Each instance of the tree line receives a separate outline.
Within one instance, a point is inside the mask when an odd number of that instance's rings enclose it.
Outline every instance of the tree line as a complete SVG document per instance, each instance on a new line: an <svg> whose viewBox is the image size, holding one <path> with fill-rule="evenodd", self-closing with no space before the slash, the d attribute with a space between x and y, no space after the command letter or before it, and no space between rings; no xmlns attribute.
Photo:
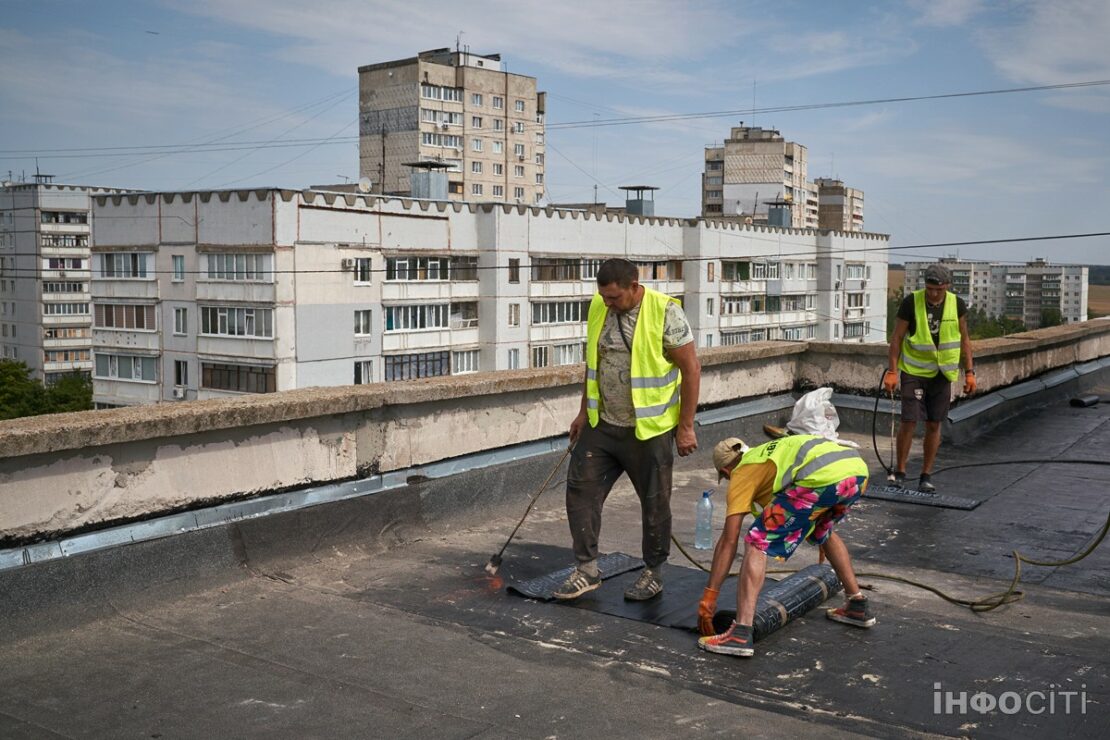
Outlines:
<svg viewBox="0 0 1110 740"><path fill-rule="evenodd" d="M0 420L52 413L87 410L93 408L91 378L79 373L67 374L48 386L33 378L30 370L24 362L7 359L0 361Z"/></svg>

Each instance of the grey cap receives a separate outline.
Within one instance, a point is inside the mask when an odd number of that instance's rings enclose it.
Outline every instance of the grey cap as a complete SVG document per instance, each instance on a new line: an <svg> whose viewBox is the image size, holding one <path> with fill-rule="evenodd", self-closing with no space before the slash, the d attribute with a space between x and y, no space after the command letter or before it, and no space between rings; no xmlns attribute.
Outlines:
<svg viewBox="0 0 1110 740"><path fill-rule="evenodd" d="M934 284L947 284L951 282L950 274L947 268L939 264L931 264L924 270L924 282Z"/></svg>

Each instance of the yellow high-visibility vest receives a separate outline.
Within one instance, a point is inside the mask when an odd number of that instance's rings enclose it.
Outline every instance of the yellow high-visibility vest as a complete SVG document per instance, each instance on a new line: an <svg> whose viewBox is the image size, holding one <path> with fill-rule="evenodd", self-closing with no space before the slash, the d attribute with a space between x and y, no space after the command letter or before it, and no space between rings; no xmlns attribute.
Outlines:
<svg viewBox="0 0 1110 740"><path fill-rule="evenodd" d="M950 381L954 381L958 376L961 342L956 295L947 291L939 329L938 344L934 345L928 324L924 289L913 292L915 311L915 330L912 336L907 335L903 340L898 366L903 371L915 376L930 378L941 372Z"/></svg>
<svg viewBox="0 0 1110 740"><path fill-rule="evenodd" d="M678 302L674 298L645 287L632 342L631 355L631 394L636 420L636 437L642 441L664 433L676 427L680 417L680 396L681 374L678 367L667 358L663 350L662 342L666 307L669 302ZM588 316L586 397L587 415L591 427L596 427L599 419L598 354L598 343L608 310L600 294L594 294Z"/></svg>
<svg viewBox="0 0 1110 740"><path fill-rule="evenodd" d="M752 448L744 454L738 466L760 463L770 461L774 463L777 471L774 483L774 494L796 486L814 489L834 484L851 477L870 475L867 466L857 450L845 447L822 437L813 435L790 435Z"/></svg>

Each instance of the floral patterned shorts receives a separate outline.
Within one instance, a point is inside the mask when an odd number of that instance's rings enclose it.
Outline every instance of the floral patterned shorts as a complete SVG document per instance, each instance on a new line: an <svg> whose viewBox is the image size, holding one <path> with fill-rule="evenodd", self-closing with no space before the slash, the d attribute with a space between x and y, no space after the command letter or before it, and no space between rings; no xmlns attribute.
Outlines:
<svg viewBox="0 0 1110 740"><path fill-rule="evenodd" d="M858 476L816 489L795 486L777 494L753 524L744 540L777 560L787 560L803 539L818 545L823 544L828 538L834 524L842 519L863 494L868 480L866 476Z"/></svg>

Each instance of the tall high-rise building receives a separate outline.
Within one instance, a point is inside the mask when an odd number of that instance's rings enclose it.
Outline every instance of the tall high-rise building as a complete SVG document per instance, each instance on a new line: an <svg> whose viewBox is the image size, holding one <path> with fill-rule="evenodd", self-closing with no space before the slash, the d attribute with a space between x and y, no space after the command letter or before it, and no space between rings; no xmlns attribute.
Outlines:
<svg viewBox="0 0 1110 740"><path fill-rule="evenodd" d="M969 306L981 308L988 316L1008 318L1023 322L1027 329L1036 329L1056 317L1061 324L1087 321L1088 285L1088 267L1076 265L1054 265L1040 258L1021 265L962 261L957 259L945 258L938 261L950 270L952 280L949 290L963 298ZM907 262L905 268L904 290L908 293L924 286L924 269L933 262Z"/></svg>
<svg viewBox="0 0 1110 740"><path fill-rule="evenodd" d="M818 225L807 205L813 185L807 181L807 151L805 146L785 140L778 130L741 126L731 128L730 136L720 147L706 147L702 197L702 216L709 218L749 217L756 222L774 222L774 206L769 206L768 201L789 209L789 226L796 228L814 228Z"/></svg>
<svg viewBox="0 0 1110 740"><path fill-rule="evenodd" d="M817 178L814 183L817 187L818 214L818 229L855 232L863 232L864 202L862 190L847 187L840 179L826 178Z"/></svg>
<svg viewBox="0 0 1110 740"><path fill-rule="evenodd" d="M497 201L534 205L544 199L545 93L537 91L537 78L506 72L499 54L483 55L440 49L418 53L416 57L359 67L360 175L370 179L374 193L414 195L410 182L413 163L438 163L446 171L448 200Z"/></svg>
<svg viewBox="0 0 1110 740"><path fill-rule="evenodd" d="M24 362L30 369L34 378L49 384L68 373L90 375L92 369L90 291L90 194L104 194L122 191L51 183L48 176L39 176L34 183L6 182L0 187L0 359L12 359Z"/></svg>

